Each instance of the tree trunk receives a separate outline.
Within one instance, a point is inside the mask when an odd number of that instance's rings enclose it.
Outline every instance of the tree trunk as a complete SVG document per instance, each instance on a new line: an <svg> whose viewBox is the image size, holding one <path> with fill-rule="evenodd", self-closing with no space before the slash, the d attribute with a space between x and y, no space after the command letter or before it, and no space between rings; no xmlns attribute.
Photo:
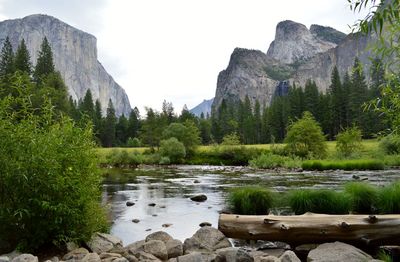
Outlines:
<svg viewBox="0 0 400 262"><path fill-rule="evenodd" d="M330 215L308 213L298 216L276 216L272 215L260 216L253 216L221 214L219 218L219 230L224 233L227 237L231 238L251 240L257 240L280 241L295 245L309 243L320 243L338 241L365 246L374 246L386 244L400 244L400 215Z"/></svg>

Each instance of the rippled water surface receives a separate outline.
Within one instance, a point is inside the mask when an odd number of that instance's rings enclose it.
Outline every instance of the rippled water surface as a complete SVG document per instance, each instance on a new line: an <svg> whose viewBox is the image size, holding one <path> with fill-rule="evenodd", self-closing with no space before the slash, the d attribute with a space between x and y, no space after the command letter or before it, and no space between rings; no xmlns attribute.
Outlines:
<svg viewBox="0 0 400 262"><path fill-rule="evenodd" d="M217 227L218 214L224 207L226 198L230 188L248 185L258 185L267 187L274 191L281 192L291 189L304 188L321 188L340 189L344 183L355 180L354 175L361 180L367 180L374 185L384 185L390 182L400 179L400 170L370 171L360 171L350 172L340 171L318 172L299 172L291 173L263 171L239 167L191 166L159 167L146 166L133 170L105 170L106 175L103 185L103 201L110 206L113 222L111 233L121 238L127 244L143 239L152 232L163 230L167 232L175 238L182 240L191 236L198 229L201 222L208 222ZM200 203L192 202L189 197L198 194L204 194L208 197L207 201ZM133 201L135 205L128 207L126 201ZM138 224L131 221L135 219L139 219ZM148 206L154 202L155 206Z"/></svg>

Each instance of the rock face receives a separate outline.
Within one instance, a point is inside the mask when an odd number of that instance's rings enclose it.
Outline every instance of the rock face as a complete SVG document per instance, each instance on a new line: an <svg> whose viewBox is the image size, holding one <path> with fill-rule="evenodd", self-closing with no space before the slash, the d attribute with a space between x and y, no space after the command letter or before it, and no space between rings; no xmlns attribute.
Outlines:
<svg viewBox="0 0 400 262"><path fill-rule="evenodd" d="M193 114L199 117L200 117L202 112L204 115L204 117L211 114L211 109L214 98L207 100L203 100L203 102L198 105L190 110L189 111Z"/></svg>
<svg viewBox="0 0 400 262"><path fill-rule="evenodd" d="M25 39L26 44L31 56L32 64L36 64L37 56L43 38L47 37L53 51L55 67L61 74L68 88L69 93L74 100L82 99L89 87L94 99L98 99L101 102L103 114L106 110L110 98L115 108L117 116L123 114L128 115L131 110L129 100L125 92L106 71L97 59L97 52L96 37L75 28L53 17L45 15L32 15L21 19L7 20L0 23L0 46L2 46L7 36L9 37L14 49L16 49L21 39Z"/></svg>
<svg viewBox="0 0 400 262"><path fill-rule="evenodd" d="M355 57L359 58L362 63L366 65L364 71L368 80L370 62L368 58L370 54L366 47L375 38L370 36L346 35L332 28L316 25L312 25L308 30L304 25L291 21L284 21L277 24L275 40L271 44L266 54L260 51L236 48L232 54L227 68L219 73L216 92L213 107L213 113L220 106L223 100L232 102L243 101L247 95L253 107L257 100L262 107L269 106L274 95L282 95L281 87L293 82L303 87L308 79L314 80L321 91L325 92L331 84L331 75L333 68L337 66L341 77L353 67Z"/></svg>
<svg viewBox="0 0 400 262"><path fill-rule="evenodd" d="M322 261L326 262L341 261L356 262L367 261L372 260L372 257L366 253L350 245L344 243L338 242L332 243L327 243L320 245L315 249L311 250L307 258L307 262L322 262Z"/></svg>

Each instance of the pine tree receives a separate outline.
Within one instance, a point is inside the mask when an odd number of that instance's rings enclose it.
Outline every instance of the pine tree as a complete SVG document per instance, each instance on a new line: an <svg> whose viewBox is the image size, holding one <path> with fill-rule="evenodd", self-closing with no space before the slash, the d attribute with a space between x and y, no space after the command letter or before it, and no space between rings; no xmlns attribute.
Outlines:
<svg viewBox="0 0 400 262"><path fill-rule="evenodd" d="M102 125L103 121L101 104L99 100L97 99L95 103L94 111L93 124L93 131L97 139L100 140L100 134L102 129Z"/></svg>
<svg viewBox="0 0 400 262"><path fill-rule="evenodd" d="M38 54L38 57L33 76L34 76L34 80L37 84L41 83L42 79L43 78L51 73L55 73L55 68L53 60L53 56L51 48L48 41L46 37L45 37L42 42L40 50Z"/></svg>
<svg viewBox="0 0 400 262"><path fill-rule="evenodd" d="M308 80L306 83L304 90L304 110L309 112L317 119L319 118L318 105L319 93L318 88L313 80Z"/></svg>
<svg viewBox="0 0 400 262"><path fill-rule="evenodd" d="M329 88L329 92L331 100L331 108L330 108L332 120L332 126L331 130L332 134L330 135L336 135L341 129L345 124L345 119L343 119L345 113L345 108L343 104L343 95L342 86L338 70L336 66L335 66L332 72L331 80L331 84ZM322 127L326 132L324 125L321 120ZM327 102L329 101L325 101L325 103Z"/></svg>
<svg viewBox="0 0 400 262"><path fill-rule="evenodd" d="M2 48L0 56L0 76L3 77L14 73L15 71L15 59L12 46L8 36L7 37Z"/></svg>
<svg viewBox="0 0 400 262"><path fill-rule="evenodd" d="M91 120L94 122L94 118L95 112L94 104L92 94L90 89L87 89L81 105L80 108L81 113L87 116Z"/></svg>
<svg viewBox="0 0 400 262"><path fill-rule="evenodd" d="M352 117L352 124L360 127L365 132L367 128L365 118L365 114L362 107L364 103L368 98L368 88L366 83L362 65L357 57L355 59L354 64L352 70L351 80L350 97L350 113Z"/></svg>
<svg viewBox="0 0 400 262"><path fill-rule="evenodd" d="M259 101L257 100L255 104L254 113L254 118L255 138L254 143L258 144L262 143L261 142L262 122L261 109Z"/></svg>
<svg viewBox="0 0 400 262"><path fill-rule="evenodd" d="M140 113L137 107L135 107L131 112L129 116L128 131L128 137L133 138L138 137L140 128Z"/></svg>
<svg viewBox="0 0 400 262"><path fill-rule="evenodd" d="M112 102L110 98L107 109L106 117L104 121L104 124L102 132L102 142L103 146L108 147L112 147L115 143L116 131L116 127L117 119L115 115L115 110Z"/></svg>
<svg viewBox="0 0 400 262"><path fill-rule="evenodd" d="M118 145L125 146L127 142L128 138L128 127L129 129L128 119L122 114L119 118L117 123L116 126L116 140Z"/></svg>
<svg viewBox="0 0 400 262"><path fill-rule="evenodd" d="M344 77L343 80L342 88L344 96L343 95L343 100L344 114L343 118L345 119L344 124L344 126L345 128L353 126L352 125L353 117L351 113L350 106L351 83L351 79L349 74L350 73L346 72Z"/></svg>
<svg viewBox="0 0 400 262"><path fill-rule="evenodd" d="M32 71L32 64L30 60L30 55L25 43L25 41L26 40L22 39L19 45L15 55L15 69L20 71L25 72L29 75L31 75Z"/></svg>

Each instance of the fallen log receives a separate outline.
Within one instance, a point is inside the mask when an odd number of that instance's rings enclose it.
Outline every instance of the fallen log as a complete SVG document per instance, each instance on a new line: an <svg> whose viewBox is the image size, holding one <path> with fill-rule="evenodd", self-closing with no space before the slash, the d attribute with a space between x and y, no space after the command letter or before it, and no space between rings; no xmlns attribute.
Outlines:
<svg viewBox="0 0 400 262"><path fill-rule="evenodd" d="M400 215L330 215L308 213L298 216L276 216L272 215L260 216L249 216L241 215L221 214L219 218L218 229L228 237L237 239L254 240L280 241L295 245L309 243L322 243L335 241L339 241L362 246L374 246L383 245L400 244Z"/></svg>

